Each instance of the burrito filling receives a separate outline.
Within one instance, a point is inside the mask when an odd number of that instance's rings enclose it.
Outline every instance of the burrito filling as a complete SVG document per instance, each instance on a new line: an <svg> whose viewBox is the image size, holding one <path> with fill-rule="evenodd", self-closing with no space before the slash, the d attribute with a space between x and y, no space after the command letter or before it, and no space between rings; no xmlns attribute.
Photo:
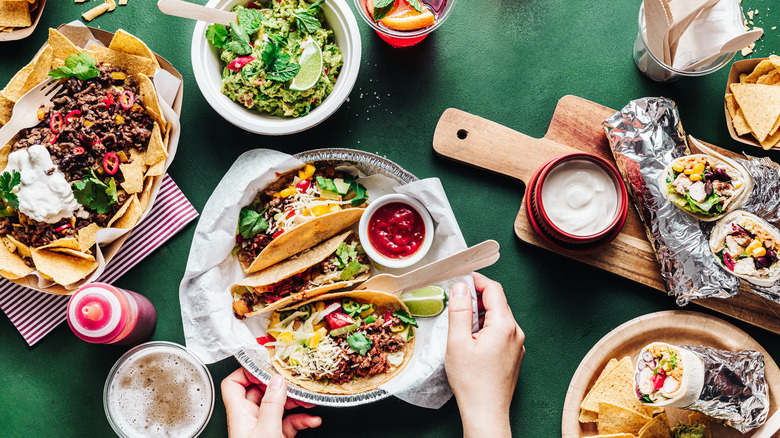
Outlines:
<svg viewBox="0 0 780 438"><path fill-rule="evenodd" d="M713 162L702 156L690 156L676 160L666 180L669 199L680 207L690 212L712 217L722 214L736 197L737 191L744 184L734 170L722 164Z"/></svg>
<svg viewBox="0 0 780 438"><path fill-rule="evenodd" d="M338 301L320 301L304 305L292 310L273 313L264 346L275 347L273 359L283 368L304 380L315 380L327 383L344 384L356 378L363 378L385 373L403 364L406 344L415 335L410 326L418 327L416 320L403 310L381 314L371 303L361 303L351 298L345 298Z"/></svg>
<svg viewBox="0 0 780 438"><path fill-rule="evenodd" d="M636 396L645 403L654 403L673 398L681 387L683 372L683 365L681 359L676 351L666 345L652 344L650 348L643 351L638 359L639 363L637 367L638 373L636 377Z"/></svg>
<svg viewBox="0 0 780 438"><path fill-rule="evenodd" d="M772 267L779 261L777 256L780 244L770 233L758 226L752 219L745 217L731 222L731 229L726 232L725 239L715 249L716 254L727 269L736 274L760 278L770 278L777 267Z"/></svg>
<svg viewBox="0 0 780 438"><path fill-rule="evenodd" d="M262 250L273 240L294 227L317 217L351 207L359 207L367 201L366 188L352 176L344 172L337 171L333 166L325 166L318 170L314 165L308 164L280 191L267 190L259 194L251 204L243 208L240 213L234 251L242 263L251 264Z"/></svg>
<svg viewBox="0 0 780 438"><path fill-rule="evenodd" d="M305 292L317 287L343 281L349 281L370 270L370 260L353 233L347 241L341 242L331 257L301 272L295 274L277 283L247 288L238 296L234 296L233 308L236 316L240 319L257 307L262 307L294 294L303 293L301 301L305 299Z"/></svg>

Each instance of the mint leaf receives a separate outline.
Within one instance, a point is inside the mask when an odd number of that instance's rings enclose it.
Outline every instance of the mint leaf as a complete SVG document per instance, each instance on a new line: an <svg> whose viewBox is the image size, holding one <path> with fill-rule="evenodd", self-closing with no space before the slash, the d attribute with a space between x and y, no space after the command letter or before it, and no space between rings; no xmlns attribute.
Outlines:
<svg viewBox="0 0 780 438"><path fill-rule="evenodd" d="M419 1L420 0L407 0L408 4L415 10L418 12L422 13L423 11L423 7Z"/></svg>
<svg viewBox="0 0 780 438"><path fill-rule="evenodd" d="M267 79L283 82L287 81L295 77L300 69L300 65L291 61L290 55L282 52L282 49L279 38L271 38L269 40L261 53L261 57L266 74Z"/></svg>
<svg viewBox="0 0 780 438"><path fill-rule="evenodd" d="M246 30L247 34L252 35L256 34L260 30L263 16L262 12L257 9L240 8L237 12L238 23Z"/></svg>
<svg viewBox="0 0 780 438"><path fill-rule="evenodd" d="M347 337L347 341L350 347L355 351L362 356L365 356L372 346L373 342L363 332L357 331Z"/></svg>
<svg viewBox="0 0 780 438"><path fill-rule="evenodd" d="M268 71L274 70L273 68L280 51L279 43L274 39L270 39L266 44L261 53L261 57L263 64L264 68Z"/></svg>
<svg viewBox="0 0 780 438"><path fill-rule="evenodd" d="M250 239L254 237L260 232L265 231L269 228L269 224L263 217L263 213L259 213L250 207L243 207L240 213L239 220L239 232L243 239Z"/></svg>
<svg viewBox="0 0 780 438"><path fill-rule="evenodd" d="M301 33L311 34L322 28L320 23L318 19L308 10L304 10L302 11L298 11L293 13L294 18L295 16L296 25Z"/></svg>
<svg viewBox="0 0 780 438"><path fill-rule="evenodd" d="M245 29L240 25L235 22L230 22L230 35L233 39L233 41L229 42L226 49L238 55L246 55L251 53L252 49L248 35Z"/></svg>
<svg viewBox="0 0 780 438"><path fill-rule="evenodd" d="M276 63L277 69L267 75L267 78L273 80L281 82L285 82L292 79L296 76L300 69L300 65L296 63L292 63L280 65L279 63Z"/></svg>
<svg viewBox="0 0 780 438"><path fill-rule="evenodd" d="M393 9L395 5L395 0L375 0L374 3L373 20L378 21L387 16Z"/></svg>
<svg viewBox="0 0 780 438"><path fill-rule="evenodd" d="M100 72L96 66L95 60L85 52L81 52L68 56L65 60L65 65L57 69L54 69L49 72L49 76L59 79L75 77L80 80L88 80L99 76Z"/></svg>
<svg viewBox="0 0 780 438"><path fill-rule="evenodd" d="M415 318L411 316L408 312L401 310L394 312L393 315L394 316L398 317L402 322L406 323L415 327L419 327L417 322Z"/></svg>
<svg viewBox="0 0 780 438"><path fill-rule="evenodd" d="M94 170L90 169L91 175L86 176L83 180L73 183L72 187L74 196L77 202L83 206L100 214L104 214L110 211L110 206L118 202L116 190L116 184L114 178L110 178L107 184L102 181L95 175Z"/></svg>
<svg viewBox="0 0 780 438"><path fill-rule="evenodd" d="M224 48L228 45L229 41L229 34L227 29L224 25L218 24L212 24L207 28L206 35L207 40L216 48Z"/></svg>

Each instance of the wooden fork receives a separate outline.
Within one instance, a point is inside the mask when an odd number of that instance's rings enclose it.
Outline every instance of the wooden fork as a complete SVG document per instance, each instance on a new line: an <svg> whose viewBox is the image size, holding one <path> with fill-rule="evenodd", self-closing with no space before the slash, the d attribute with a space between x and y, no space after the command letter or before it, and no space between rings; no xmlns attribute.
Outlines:
<svg viewBox="0 0 780 438"><path fill-rule="evenodd" d="M64 87L58 80L47 80L30 90L19 99L14 106L11 118L0 130L0 147L7 145L16 134L23 129L35 126L39 121L37 114L38 110L41 106L49 106L52 102L53 97Z"/></svg>

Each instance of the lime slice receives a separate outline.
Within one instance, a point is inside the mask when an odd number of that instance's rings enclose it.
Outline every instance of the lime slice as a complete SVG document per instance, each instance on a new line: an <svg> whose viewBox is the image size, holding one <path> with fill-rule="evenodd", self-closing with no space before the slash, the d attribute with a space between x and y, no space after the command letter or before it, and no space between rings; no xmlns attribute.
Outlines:
<svg viewBox="0 0 780 438"><path fill-rule="evenodd" d="M319 80L323 67L323 58L321 50L318 44L310 38L306 38L301 45L303 49L299 62L301 67L298 73L293 79L290 88L291 90L304 91L314 86Z"/></svg>
<svg viewBox="0 0 780 438"><path fill-rule="evenodd" d="M432 317L440 314L444 310L446 303L446 296L443 288L436 286L429 286L401 295L400 299L406 304L410 311L411 315L418 317Z"/></svg>

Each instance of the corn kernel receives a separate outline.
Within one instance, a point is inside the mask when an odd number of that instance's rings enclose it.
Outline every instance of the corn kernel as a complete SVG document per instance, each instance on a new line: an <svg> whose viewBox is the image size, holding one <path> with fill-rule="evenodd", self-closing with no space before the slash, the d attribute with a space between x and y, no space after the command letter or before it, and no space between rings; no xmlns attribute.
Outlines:
<svg viewBox="0 0 780 438"><path fill-rule="evenodd" d="M690 175L694 173L694 172L692 168L687 168L682 172L686 175Z"/></svg>
<svg viewBox="0 0 780 438"><path fill-rule="evenodd" d="M693 167L693 171L696 173L701 173L704 171L705 167L704 163L698 162L700 163L696 163Z"/></svg>
<svg viewBox="0 0 780 438"><path fill-rule="evenodd" d="M745 220L745 221L742 225L746 230L750 231L754 229L754 224L752 220Z"/></svg>
<svg viewBox="0 0 780 438"><path fill-rule="evenodd" d="M755 257L762 257L766 255L766 250L763 246L759 246L761 247L755 248L752 252L752 256Z"/></svg>
<svg viewBox="0 0 780 438"><path fill-rule="evenodd" d="M684 171L685 169L685 167L683 163L679 162L672 166L673 170L679 173Z"/></svg>
<svg viewBox="0 0 780 438"><path fill-rule="evenodd" d="M699 173L694 173L689 176L689 179L692 181L698 181L702 180L702 175Z"/></svg>

